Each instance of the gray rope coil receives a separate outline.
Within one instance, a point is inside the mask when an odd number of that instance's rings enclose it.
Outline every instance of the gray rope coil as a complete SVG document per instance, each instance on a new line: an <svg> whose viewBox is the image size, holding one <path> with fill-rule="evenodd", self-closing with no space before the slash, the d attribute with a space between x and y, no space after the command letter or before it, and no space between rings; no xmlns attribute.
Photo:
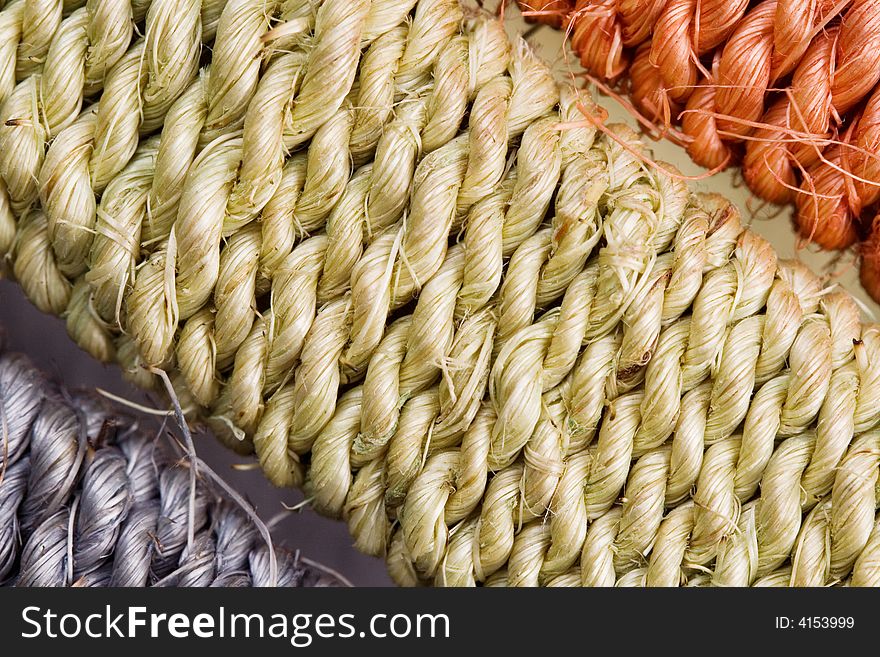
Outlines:
<svg viewBox="0 0 880 657"><path fill-rule="evenodd" d="M41 373L26 356L4 350L0 333L0 565L0 585L31 586L124 586L239 587L272 585L271 548L275 551L277 565L276 584L283 587L340 585L338 579L306 563L289 550L269 546L248 514L200 473L196 480L193 521L194 539L188 547L190 496L190 462L175 457L165 443L105 400L87 392L68 391Z"/></svg>
<svg viewBox="0 0 880 657"><path fill-rule="evenodd" d="M200 69L162 57L166 42L134 43L108 76L99 99L58 130L40 134L24 78L0 108L0 251L27 296L43 311L62 316L73 339L97 359L118 362L138 385L154 389L166 372L185 410L236 451L255 455L273 485L303 488L316 511L346 521L360 551L385 558L394 581L409 585L651 585L880 585L880 325L862 323L856 303L743 225L738 209L717 195L692 193L670 165L658 165L630 128L608 125L588 94L557 86L550 68L520 38L511 42L498 18L455 0L228 0L214 34L197 31L189 0L154 0L143 24L153 36L190 15L189 54L212 42L210 63ZM156 103L134 67L146 47L147 80L176 79Z"/></svg>

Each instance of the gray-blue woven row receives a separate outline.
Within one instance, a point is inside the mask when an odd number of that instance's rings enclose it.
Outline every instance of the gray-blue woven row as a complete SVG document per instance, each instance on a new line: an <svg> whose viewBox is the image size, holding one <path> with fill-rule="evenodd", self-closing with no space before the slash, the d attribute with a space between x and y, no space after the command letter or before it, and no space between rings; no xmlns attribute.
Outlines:
<svg viewBox="0 0 880 657"><path fill-rule="evenodd" d="M251 510L225 493L196 461L196 476L191 478L191 460L174 453L167 437L140 427L130 413L93 393L68 391L38 370L26 356L4 350L0 333L0 584L9 586L336 586L341 581L305 562L289 550L273 547Z"/></svg>

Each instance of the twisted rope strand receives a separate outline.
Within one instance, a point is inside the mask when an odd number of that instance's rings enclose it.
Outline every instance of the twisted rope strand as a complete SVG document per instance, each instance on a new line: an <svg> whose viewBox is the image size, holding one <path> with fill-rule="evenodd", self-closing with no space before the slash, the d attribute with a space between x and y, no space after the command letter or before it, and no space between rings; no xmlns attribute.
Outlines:
<svg viewBox="0 0 880 657"><path fill-rule="evenodd" d="M638 111L668 134L675 134L698 164L713 169L740 162L745 180L756 195L775 204L796 203L796 224L802 236L826 249L845 249L872 235L862 246L862 281L872 298L880 299L877 271L876 228L871 221L878 197L876 150L877 103L880 59L871 55L880 41L880 7L875 1L837 2L830 0L766 0L761 3L671 0L647 3L624 0L619 2L522 0L518 3L527 17L570 30L572 47L587 70L628 92ZM681 131L669 130L673 123L681 123ZM628 81L621 76L628 69Z"/></svg>
<svg viewBox="0 0 880 657"><path fill-rule="evenodd" d="M265 545L247 514L206 480L198 479L195 500L195 542L187 546L189 481L188 467L174 464L171 453L132 421L91 395L66 392L48 380L24 356L0 350L0 415L3 421L6 448L0 456L0 519L0 583L21 586L260 586L269 584L268 549L276 549L279 564L277 584L283 586L338 586L337 580L300 562L293 552Z"/></svg>
<svg viewBox="0 0 880 657"><path fill-rule="evenodd" d="M626 126L594 127L602 111L572 89L558 90L548 69L521 40L510 44L498 20L460 8L457 0L421 0L402 9L385 2L288 2L258 13L255 3L234 0L220 17L214 61L180 87L159 135L113 132L127 154L114 165L95 209L93 230L68 268L53 245L48 208L20 212L0 195L0 228L11 222L13 273L40 307L65 315L70 333L96 356L117 359L141 385L153 385L146 366L168 367L179 395L234 450L253 453L275 485L305 487L318 510L346 521L360 550L383 557L400 584L513 585L757 585L873 582L875 574L880 368L880 329L861 322L856 304L846 294L826 287L800 263L780 260L767 242L742 226L738 210L716 194L692 194L674 173L645 165L650 155ZM103 98L59 135L60 144L94 140ZM83 199L96 200L88 148L70 156ZM740 4L702 3L735 31ZM651 34L628 2L633 23L617 35L626 44ZM797 55L764 48L770 77ZM676 34L663 2L651 4L651 23ZM758 37L777 16L766 8L749 24ZM204 560L194 559L183 580L204 581ZM704 36L708 51L726 38L720 32ZM226 57L236 75L218 76ZM694 8L685 2L674 5L683 17ZM39 504L53 510L52 488ZM679 74L701 73L691 61ZM63 475L46 467L47 483ZM81 458L71 442L66 459Z"/></svg>

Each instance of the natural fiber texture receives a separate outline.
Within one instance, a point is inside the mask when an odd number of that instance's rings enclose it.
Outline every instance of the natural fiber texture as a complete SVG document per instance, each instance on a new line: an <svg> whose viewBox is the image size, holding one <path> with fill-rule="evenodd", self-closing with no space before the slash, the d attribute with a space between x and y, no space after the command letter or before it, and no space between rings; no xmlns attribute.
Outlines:
<svg viewBox="0 0 880 657"><path fill-rule="evenodd" d="M862 283L874 299L880 302L880 255L876 243L880 236L880 224L871 225L880 195L880 162L877 158L880 111L880 4L875 0L765 0L757 3L746 0L518 0L525 15L566 29L583 66L592 74L613 83L628 94L639 111L682 145L696 162L711 169L741 162L744 179L756 195L775 204L797 203L796 223L801 235L827 249L844 249L871 235L863 244Z"/></svg>
<svg viewBox="0 0 880 657"><path fill-rule="evenodd" d="M133 418L91 393L69 392L41 374L25 356L5 351L0 343L0 415L4 447L0 456L0 584L27 586L338 586L337 579L300 560L298 554L268 544L244 509L218 488L202 469L192 490L190 463L174 455L166 440L139 427Z"/></svg>
<svg viewBox="0 0 880 657"><path fill-rule="evenodd" d="M3 214L16 236L11 258L15 276L41 309L65 315L71 336L97 357L117 360L144 386L156 385L145 365L169 369L184 405L238 451L253 451L275 485L305 487L315 509L346 520L360 550L384 556L400 584L866 584L880 581L880 530L876 518L880 447L880 327L862 324L851 297L824 284L797 262L779 261L768 243L742 226L738 211L716 195L692 195L667 165L656 169L631 129L598 125L601 113L587 98L556 86L549 70L520 39L511 45L495 17L459 7L458 0L286 2L281 5L230 1L221 17L209 71L169 109L161 133L145 137L99 198L95 227L72 240L51 228L44 207ZM220 105L210 100L221 52L252 25L254 74ZM59 190L87 177L71 166L52 169ZM234 107L240 119L212 123L210 107ZM253 25L237 16L257 5L262 13ZM77 197L91 199L95 187L82 186Z"/></svg>

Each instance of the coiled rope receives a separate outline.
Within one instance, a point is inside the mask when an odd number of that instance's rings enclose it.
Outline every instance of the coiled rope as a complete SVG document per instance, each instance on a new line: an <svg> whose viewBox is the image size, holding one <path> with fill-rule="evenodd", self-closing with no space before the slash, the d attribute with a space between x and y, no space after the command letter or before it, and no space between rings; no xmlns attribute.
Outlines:
<svg viewBox="0 0 880 657"><path fill-rule="evenodd" d="M42 375L25 356L4 350L0 334L0 416L4 446L0 458L0 584L28 586L336 586L338 581L293 553L266 542L249 512L207 477L208 468L202 462L194 490L191 486L191 464L175 457L165 440L149 433L129 417L93 394L67 391Z"/></svg>
<svg viewBox="0 0 880 657"><path fill-rule="evenodd" d="M654 584L877 583L880 573L876 486L880 467L880 327L860 323L856 304L795 262L780 261L768 243L741 225L738 211L716 195L692 195L670 168L651 168L635 133L620 125L597 131L600 111L572 89L558 89L549 70L520 39L511 44L495 17L460 7L458 0L254 3L236 0L223 9L209 69L169 108L161 134L146 136L97 200L88 167L52 167L53 189L78 189L77 198L96 203L94 230L52 232L45 207L1 213L16 234L11 256L13 273L41 309L64 315L71 335L96 357L118 360L141 385L156 386L148 368L167 368L185 406L239 452L255 452L270 482L305 488L318 511L345 519L360 550L386 557L393 577L404 584ZM252 35L254 75L236 88L236 119L211 123L205 99L231 24Z"/></svg>
<svg viewBox="0 0 880 657"><path fill-rule="evenodd" d="M801 235L827 249L844 249L862 240L862 284L875 300L880 300L880 223L875 219L880 190L877 123L880 116L880 4L875 0L765 0L761 2L706 0L519 0L518 4L526 15L567 30L574 50L584 67L592 74L623 89L640 112L685 146L693 161L710 169L740 163L746 183L757 196L777 204L796 203L796 224Z"/></svg>

